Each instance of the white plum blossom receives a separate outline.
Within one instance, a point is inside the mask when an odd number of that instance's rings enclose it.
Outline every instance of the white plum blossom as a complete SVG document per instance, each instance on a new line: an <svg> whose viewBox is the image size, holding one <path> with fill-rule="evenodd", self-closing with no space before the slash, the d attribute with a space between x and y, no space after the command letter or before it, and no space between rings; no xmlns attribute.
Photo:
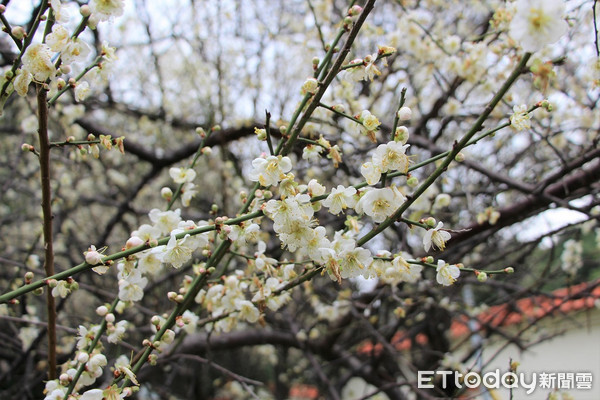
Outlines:
<svg viewBox="0 0 600 400"><path fill-rule="evenodd" d="M513 113L510 118L511 127L517 131L520 131L531 128L530 116L527 110L527 106L523 104L521 105L515 105L513 108Z"/></svg>
<svg viewBox="0 0 600 400"><path fill-rule="evenodd" d="M516 12L511 21L509 28L509 35L519 43L525 52L534 52L540 50L544 45L554 43L560 39L567 31L568 25L564 18L565 4L564 0L518 0L516 3Z"/></svg>
<svg viewBox="0 0 600 400"><path fill-rule="evenodd" d="M583 256L583 247L581 242L574 239L570 239L565 241L563 245L563 250L561 254L561 267L564 271L568 273L573 274L583 265L582 254Z"/></svg>
<svg viewBox="0 0 600 400"><path fill-rule="evenodd" d="M13 87L18 94L23 97L26 96L29 88L29 84L33 81L33 75L27 70L20 69L17 71L17 75L13 83Z"/></svg>
<svg viewBox="0 0 600 400"><path fill-rule="evenodd" d="M314 214L314 210L310 202L310 196L307 194L296 194L298 195L288 197L283 200L270 200L265 204L264 209L266 215L274 221L273 228L278 233L291 233L298 229L298 223L310 224Z"/></svg>
<svg viewBox="0 0 600 400"><path fill-rule="evenodd" d="M75 99L77 102L81 102L85 100L87 97L90 91L90 87L88 82L84 81L77 83L76 88L75 86L74 93Z"/></svg>
<svg viewBox="0 0 600 400"><path fill-rule="evenodd" d="M22 56L23 69L31 73L35 81L40 82L44 82L56 74L56 69L54 64L52 61L52 51L48 45L40 43L36 43L30 45Z"/></svg>
<svg viewBox="0 0 600 400"><path fill-rule="evenodd" d="M308 193L311 197L317 196L320 196L324 194L326 190L326 188L322 185L315 179L311 179L307 185Z"/></svg>
<svg viewBox="0 0 600 400"><path fill-rule="evenodd" d="M381 75L380 71L375 64L377 60L377 53L376 53L372 55L367 55L364 59L365 66L364 69L364 75L363 79L371 81L377 76Z"/></svg>
<svg viewBox="0 0 600 400"><path fill-rule="evenodd" d="M309 144L304 147L302 157L304 159L313 162L317 162L321 157L321 153L325 150L322 146L310 144Z"/></svg>
<svg viewBox="0 0 600 400"><path fill-rule="evenodd" d="M289 172L292 168L292 164L289 157L275 156L269 156L265 158L260 157L253 160L252 165L253 168L249 175L249 179L252 181L257 181L264 187L269 187L277 184L285 177L285 173Z"/></svg>
<svg viewBox="0 0 600 400"><path fill-rule="evenodd" d="M46 43L52 51L57 52L61 52L66 46L69 41L70 37L68 30L64 26L60 24L54 24L52 28L52 32L46 36Z"/></svg>
<svg viewBox="0 0 600 400"><path fill-rule="evenodd" d="M394 187L392 188L368 189L358 202L355 207L356 212L360 214L365 214L372 217L373 221L378 223L383 222L386 218L390 216L405 202L406 198Z"/></svg>
<svg viewBox="0 0 600 400"><path fill-rule="evenodd" d="M373 260L370 251L361 247L353 247L349 248L339 253L340 276L343 278L349 278L356 277L360 275L369 275L369 268Z"/></svg>
<svg viewBox="0 0 600 400"><path fill-rule="evenodd" d="M436 280L439 284L446 286L450 286L457 280L460 275L460 269L456 265L452 265L448 264L443 260L438 260L436 271L437 271Z"/></svg>
<svg viewBox="0 0 600 400"><path fill-rule="evenodd" d="M52 296L55 297L66 298L69 293L71 292L71 287L66 281L62 280L58 281L56 286L52 289Z"/></svg>
<svg viewBox="0 0 600 400"><path fill-rule="evenodd" d="M62 387L54 389L52 391L48 392L44 398L44 400L63 400L66 394L67 388L65 387Z"/></svg>
<svg viewBox="0 0 600 400"><path fill-rule="evenodd" d="M144 241L156 240L160 238L161 234L161 230L158 228L148 224L142 224L137 230L132 232L131 237L138 237Z"/></svg>
<svg viewBox="0 0 600 400"><path fill-rule="evenodd" d="M411 264L406 261L402 256L397 256L392 260L392 264L393 268L399 276L400 280L406 282L410 283L414 283L418 281L421 277L422 266L418 264ZM388 272L386 269L386 273Z"/></svg>
<svg viewBox="0 0 600 400"><path fill-rule="evenodd" d="M144 274L157 275L155 274L159 273L163 264L161 260L156 253L150 250L138 254L138 269Z"/></svg>
<svg viewBox="0 0 600 400"><path fill-rule="evenodd" d="M376 142L375 133L381 124L381 123L375 115L371 114L369 110L364 110L356 117L360 122L359 126L361 133L366 134L369 139L373 142Z"/></svg>
<svg viewBox="0 0 600 400"><path fill-rule="evenodd" d="M196 330L199 319L199 317L193 312L189 310L187 310L182 314L181 318L184 323L183 327L182 328L185 332L189 334L193 334Z"/></svg>
<svg viewBox="0 0 600 400"><path fill-rule="evenodd" d="M68 8L62 5L60 0L51 0L50 5L53 11L55 20L59 23L68 23L70 18L68 10Z"/></svg>
<svg viewBox="0 0 600 400"><path fill-rule="evenodd" d="M247 242L256 240L260 231L259 225L255 223L250 224L245 226L239 225L235 225L231 226L231 229L227 235L230 240L236 242L240 245L245 245Z"/></svg>
<svg viewBox="0 0 600 400"><path fill-rule="evenodd" d="M176 235L181 232L174 230L171 234L167 245L156 249L158 257L162 260L162 262L171 264L174 268L179 269L185 263L189 261L195 248L188 245L186 242L190 237L190 235L185 235L182 239L177 239Z"/></svg>
<svg viewBox="0 0 600 400"><path fill-rule="evenodd" d="M181 168L173 167L169 169L169 174L174 181L174 182L179 184L192 182L196 178L196 173L193 169L187 168Z"/></svg>
<svg viewBox="0 0 600 400"><path fill-rule="evenodd" d="M374 185L380 181L382 172L380 168L372 162L370 160L369 162L363 163L360 170L361 173L365 179L368 185Z"/></svg>
<svg viewBox="0 0 600 400"><path fill-rule="evenodd" d="M258 321L260 314L259 310L255 307L253 303L247 300L243 300L237 299L235 302L237 311L239 311L238 316L242 319L248 322L253 323Z"/></svg>
<svg viewBox="0 0 600 400"><path fill-rule="evenodd" d="M107 328L108 335L107 337L107 341L114 344L118 343L121 339L125 332L129 323L125 320L121 320L116 324L111 324Z"/></svg>
<svg viewBox="0 0 600 400"><path fill-rule="evenodd" d="M171 231L177 228L178 223L181 221L180 212L180 208L173 211L162 211L158 209L152 209L149 214L150 220L154 223L154 227L159 230L161 234L170 234Z"/></svg>
<svg viewBox="0 0 600 400"><path fill-rule="evenodd" d="M431 228L427 230L423 238L423 244L425 251L429 251L432 247L438 249L442 251L445 249L445 242L451 238L451 234L448 232L440 229L443 227L443 223L440 221L435 228Z"/></svg>
<svg viewBox="0 0 600 400"><path fill-rule="evenodd" d="M124 5L124 0L90 0L89 5L94 17L101 21L107 21L113 17L117 17L123 15Z"/></svg>
<svg viewBox="0 0 600 400"><path fill-rule="evenodd" d="M181 190L181 201L183 206L185 207L189 207L192 198L198 193L196 189L196 185L194 183L188 182L190 183L185 183Z"/></svg>
<svg viewBox="0 0 600 400"><path fill-rule="evenodd" d="M70 64L73 62L80 62L85 61L85 59L90 53L90 46L84 41L78 38L71 38L67 43L61 51L61 58L64 64Z"/></svg>
<svg viewBox="0 0 600 400"><path fill-rule="evenodd" d="M104 398L104 394L102 390L100 389L92 389L85 392L81 395L80 400L101 400Z"/></svg>
<svg viewBox="0 0 600 400"><path fill-rule="evenodd" d="M403 144L399 142L391 141L386 144L379 145L372 157L372 161L381 171L383 173L391 171L398 171L406 173L408 169L409 160L405 153L409 145Z"/></svg>
<svg viewBox="0 0 600 400"><path fill-rule="evenodd" d="M331 243L326 236L326 228L322 226L318 226L311 231L312 236L309 239L300 250L299 256L306 255L312 260L319 263L322 261L320 249L325 248L331 247Z"/></svg>
<svg viewBox="0 0 600 400"><path fill-rule="evenodd" d="M322 201L322 205L328 208L330 213L336 215L346 208L351 208L355 206L356 202L355 194L358 193L354 187L347 187L347 188L342 185L338 185L337 188L332 189L330 193L326 199Z"/></svg>
<svg viewBox="0 0 600 400"><path fill-rule="evenodd" d="M119 279L118 283L119 289L118 297L122 301L139 301L143 298L144 294L143 290L147 284L148 281L147 278L143 277L138 269L134 269L130 274L123 278Z"/></svg>
<svg viewBox="0 0 600 400"><path fill-rule="evenodd" d="M355 67L349 68L345 70L345 76L354 81L359 81L367 79L365 72L364 59L354 59L349 62L349 64L357 64Z"/></svg>
<svg viewBox="0 0 600 400"><path fill-rule="evenodd" d="M254 253L255 259L255 265L258 270L265 273L269 275L273 274L275 270L275 266L279 263L276 259L265 256L264 252L266 251L266 243L262 241L259 241L257 247L257 252Z"/></svg>

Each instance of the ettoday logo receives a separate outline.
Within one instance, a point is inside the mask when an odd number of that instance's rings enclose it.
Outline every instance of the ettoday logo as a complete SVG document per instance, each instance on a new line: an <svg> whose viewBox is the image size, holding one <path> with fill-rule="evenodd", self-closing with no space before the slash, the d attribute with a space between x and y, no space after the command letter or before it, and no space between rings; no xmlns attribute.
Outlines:
<svg viewBox="0 0 600 400"><path fill-rule="evenodd" d="M464 374L456 371L446 370L440 370L436 371L418 371L418 380L417 384L418 388L427 389L434 389L433 381L436 375L441 377L441 388L446 389L451 383L460 390L464 386L471 389L477 388L483 385L486 388L491 389L508 388L524 388L529 396L536 388L551 389L567 389L590 390L592 387L592 374L588 372L533 373L529 375L523 373L507 372L503 373L499 370L487 372L483 374L473 371Z"/></svg>

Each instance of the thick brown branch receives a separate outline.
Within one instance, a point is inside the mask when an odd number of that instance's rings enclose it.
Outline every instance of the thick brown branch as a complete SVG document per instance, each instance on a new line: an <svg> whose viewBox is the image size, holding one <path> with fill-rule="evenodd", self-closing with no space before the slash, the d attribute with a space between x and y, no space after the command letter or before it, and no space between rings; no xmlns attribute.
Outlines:
<svg viewBox="0 0 600 400"><path fill-rule="evenodd" d="M44 251L45 255L44 262L44 269L47 277L54 275L54 258L53 243L52 220L50 170L50 146L48 134L48 125L47 92L41 85L38 85L37 92L38 117L39 125L38 129L39 143L39 155L41 182L42 198L43 224ZM48 380L56 379L56 311L54 298L50 290L47 290L48 337Z"/></svg>
<svg viewBox="0 0 600 400"><path fill-rule="evenodd" d="M547 208L552 202L551 197L554 197L565 200L575 195L582 195L588 193L591 185L597 182L600 178L600 162L596 160L591 167L577 171L576 173L562 180L547 186L543 184L540 186L546 186L545 190L537 195L528 195L525 200L499 210L500 216L496 224L491 225L487 222L480 224L474 224L459 232L456 232L448 243L448 248L458 245L491 229L496 230L513 224L523 220Z"/></svg>

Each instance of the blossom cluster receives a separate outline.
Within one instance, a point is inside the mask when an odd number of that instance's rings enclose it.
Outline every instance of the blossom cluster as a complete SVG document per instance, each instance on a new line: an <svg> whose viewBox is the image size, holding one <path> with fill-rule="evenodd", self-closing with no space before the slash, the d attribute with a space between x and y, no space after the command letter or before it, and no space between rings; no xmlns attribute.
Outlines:
<svg viewBox="0 0 600 400"><path fill-rule="evenodd" d="M115 49L103 42L100 56L102 61L98 62L86 75L86 81L78 81L73 78L68 78L74 64L86 62L91 52L91 47L84 41L70 32L68 26L70 20L69 7L58 0L50 0L50 9L54 16L54 23L51 30L42 43L33 43L28 46L22 56L22 65L17 69L13 83L14 90L21 96L26 96L29 86L32 82L43 83L49 83L50 95L54 94L68 85L74 88L74 96L77 101L83 101L88 95L92 86L101 86L108 78L110 74L110 64L116 59ZM124 5L123 0L92 0L89 4L80 7L81 16L86 19L89 26L95 28L99 22L108 20L123 13Z"/></svg>

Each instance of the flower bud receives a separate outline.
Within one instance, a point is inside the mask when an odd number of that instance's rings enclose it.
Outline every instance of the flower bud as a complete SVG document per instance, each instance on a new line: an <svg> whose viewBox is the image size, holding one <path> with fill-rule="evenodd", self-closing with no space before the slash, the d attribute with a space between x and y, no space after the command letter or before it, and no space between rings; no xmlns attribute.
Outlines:
<svg viewBox="0 0 600 400"><path fill-rule="evenodd" d="M433 264L435 260L434 260L433 256L429 256L425 257L425 262L431 264Z"/></svg>
<svg viewBox="0 0 600 400"><path fill-rule="evenodd" d="M340 113L344 113L345 111L345 106L342 104L337 104L332 107L333 110Z"/></svg>
<svg viewBox="0 0 600 400"><path fill-rule="evenodd" d="M87 353L82 352L77 355L77 361L82 364L87 363L89 359L89 357L88 353Z"/></svg>
<svg viewBox="0 0 600 400"><path fill-rule="evenodd" d="M357 5L354 5L349 9L348 14L350 16L356 16L360 14L363 10L363 8Z"/></svg>
<svg viewBox="0 0 600 400"><path fill-rule="evenodd" d="M152 318L151 316L151 321L152 325L157 326L160 324L160 317L156 315L155 314Z"/></svg>
<svg viewBox="0 0 600 400"><path fill-rule="evenodd" d="M96 308L96 314L103 317L103 316L107 315L108 311L108 308L105 306L100 306Z"/></svg>
<svg viewBox="0 0 600 400"><path fill-rule="evenodd" d="M140 246L144 244L144 241L140 238L136 236L132 236L134 237L129 238L126 243L126 249L130 249L134 247Z"/></svg>
<svg viewBox="0 0 600 400"><path fill-rule="evenodd" d="M541 105L546 111L551 112L553 111L553 106L551 104L548 100L543 100L541 103Z"/></svg>
<svg viewBox="0 0 600 400"><path fill-rule="evenodd" d="M25 275L25 281L27 284L31 283L34 277L34 273L30 271L27 271Z"/></svg>
<svg viewBox="0 0 600 400"><path fill-rule="evenodd" d="M412 176L407 179L407 185L412 188L416 187L418 185L419 181L415 176Z"/></svg>
<svg viewBox="0 0 600 400"><path fill-rule="evenodd" d="M433 228L436 226L437 222L434 217L428 217L424 222L428 227Z"/></svg>
<svg viewBox="0 0 600 400"><path fill-rule="evenodd" d="M20 40L24 38L26 34L25 30L23 27L19 26L15 26L11 28L11 33L15 38Z"/></svg>
<svg viewBox="0 0 600 400"><path fill-rule="evenodd" d="M464 153L460 152L455 156L455 161L459 162L463 162L465 160L465 156Z"/></svg>
<svg viewBox="0 0 600 400"><path fill-rule="evenodd" d="M155 366L156 365L158 356L155 354L150 354L148 357L148 361L151 366Z"/></svg>
<svg viewBox="0 0 600 400"><path fill-rule="evenodd" d="M412 111L409 107L405 106L403 106L398 110L397 115L399 119L399 120L403 121L410 120L412 116Z"/></svg>
<svg viewBox="0 0 600 400"><path fill-rule="evenodd" d="M514 273L514 268L512 267L508 267L504 269L504 271L505 273L510 274Z"/></svg>
<svg viewBox="0 0 600 400"><path fill-rule="evenodd" d="M96 250L94 246L91 246L89 250L85 253L85 260L88 264L92 265L96 265L102 263L102 255L97 251Z"/></svg>
<svg viewBox="0 0 600 400"><path fill-rule="evenodd" d="M91 10L89 6L87 5L82 5L79 10L80 14L84 17L89 17L91 14Z"/></svg>
<svg viewBox="0 0 600 400"><path fill-rule="evenodd" d="M160 192L162 198L166 200L170 201L173 195L173 193L171 189L167 187L163 187Z"/></svg>
<svg viewBox="0 0 600 400"><path fill-rule="evenodd" d="M210 156L212 153L212 148L207 146L206 146L202 148L201 153L204 155Z"/></svg>
<svg viewBox="0 0 600 400"><path fill-rule="evenodd" d="M59 376L59 378L60 384L64 386L68 386L70 381L71 381L71 377L66 373L64 373Z"/></svg>
<svg viewBox="0 0 600 400"><path fill-rule="evenodd" d="M205 138L206 137L206 133L204 129L201 127L197 127L195 130L195 131L201 138Z"/></svg>
<svg viewBox="0 0 600 400"><path fill-rule="evenodd" d="M109 313L105 315L105 320L109 323L114 323L115 319L115 317L113 313Z"/></svg>
<svg viewBox="0 0 600 400"><path fill-rule="evenodd" d="M488 277L487 273L485 272L476 271L476 275L477 279L479 282L483 282L487 281Z"/></svg>
<svg viewBox="0 0 600 400"><path fill-rule="evenodd" d="M172 291L167 293L167 296L170 301L176 301L176 297L178 296L176 292L175 292Z"/></svg>

